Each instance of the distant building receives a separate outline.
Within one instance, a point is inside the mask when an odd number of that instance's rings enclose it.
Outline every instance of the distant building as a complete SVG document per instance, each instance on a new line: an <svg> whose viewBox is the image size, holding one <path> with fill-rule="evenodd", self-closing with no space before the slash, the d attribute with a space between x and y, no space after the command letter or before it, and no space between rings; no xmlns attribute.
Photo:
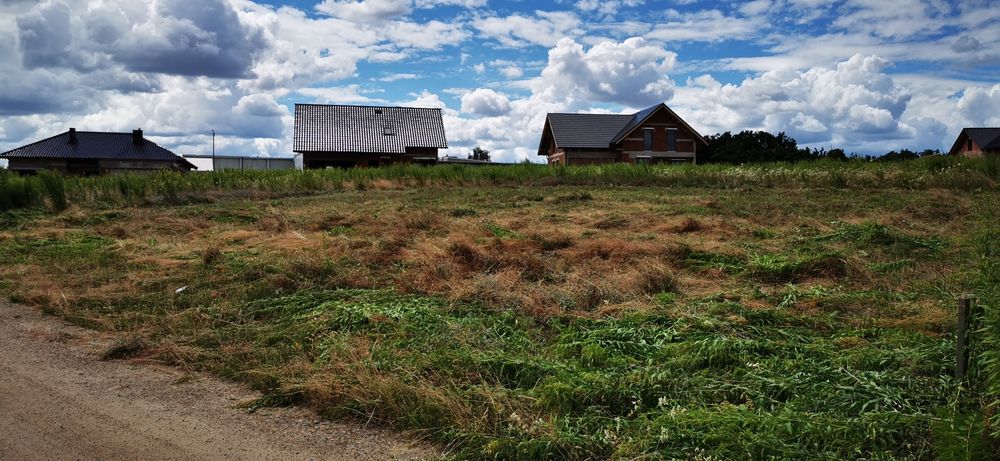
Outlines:
<svg viewBox="0 0 1000 461"><path fill-rule="evenodd" d="M8 159L8 169L24 173L33 173L43 170L52 170L74 175L95 175L108 173L132 171L150 171L166 169L180 171L189 171L197 167L183 158L145 138L141 129L134 130L130 133L121 133L78 131L71 127L67 132L2 153L0 157Z"/></svg>
<svg viewBox="0 0 1000 461"><path fill-rule="evenodd" d="M403 163L435 164L438 158L438 149L448 148L440 109L428 108L295 104L293 151L301 155L303 168L349 167L358 166L372 167Z"/></svg>
<svg viewBox="0 0 1000 461"><path fill-rule="evenodd" d="M488 160L470 159L472 158L453 156L444 156L439 159L440 164L452 164L475 165L495 165L497 164Z"/></svg>
<svg viewBox="0 0 1000 461"><path fill-rule="evenodd" d="M549 165L573 165L621 162L636 163L696 162L698 146L708 146L701 135L664 104L659 104L630 115L548 113L538 148L538 155L547 156Z"/></svg>
<svg viewBox="0 0 1000 461"><path fill-rule="evenodd" d="M276 170L293 169L300 168L297 164L298 157L271 157L228 155L217 155L195 154L184 156L188 159L212 159L212 171L218 171L230 169L243 170Z"/></svg>
<svg viewBox="0 0 1000 461"><path fill-rule="evenodd" d="M963 128L948 154L951 155L957 155L969 157L980 157L987 153L992 154L1000 153L1000 127L995 127L991 128Z"/></svg>

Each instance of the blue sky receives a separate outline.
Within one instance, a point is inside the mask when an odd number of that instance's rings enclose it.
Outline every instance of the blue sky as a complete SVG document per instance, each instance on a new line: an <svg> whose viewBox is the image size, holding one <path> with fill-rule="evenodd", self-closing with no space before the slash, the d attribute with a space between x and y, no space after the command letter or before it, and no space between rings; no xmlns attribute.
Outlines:
<svg viewBox="0 0 1000 461"><path fill-rule="evenodd" d="M183 155L210 152L210 130L216 130L218 151L225 154L290 156L293 106L295 102L442 107L451 155L465 155L475 144L490 149L498 160L540 159L534 155L546 112L629 112L664 101L704 135L746 129L782 130L811 147L839 147L865 154L898 149L948 148L962 126L1000 126L1000 8L986 1L762 0L743 2L610 0L606 1L501 2L482 0L248 1L6 0L0 8L0 151L69 129L123 131L141 127L159 143Z"/></svg>

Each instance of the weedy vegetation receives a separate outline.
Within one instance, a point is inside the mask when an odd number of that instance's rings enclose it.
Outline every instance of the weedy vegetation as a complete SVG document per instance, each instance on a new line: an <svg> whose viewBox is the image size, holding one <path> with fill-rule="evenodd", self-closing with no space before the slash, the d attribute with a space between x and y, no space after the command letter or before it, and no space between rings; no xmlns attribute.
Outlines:
<svg viewBox="0 0 1000 461"><path fill-rule="evenodd" d="M306 405L331 418L347 418L411 431L445 446L452 457L463 459L988 459L1000 449L1000 177L996 162L936 158L897 164L819 162L755 166L408 168L72 178L0 176L0 289L13 301L35 305L74 323L119 334L122 339L105 353L107 359L137 358L225 376L264 392L248 409L279 405ZM978 308L971 377L955 380L954 297L965 292L976 294Z"/></svg>

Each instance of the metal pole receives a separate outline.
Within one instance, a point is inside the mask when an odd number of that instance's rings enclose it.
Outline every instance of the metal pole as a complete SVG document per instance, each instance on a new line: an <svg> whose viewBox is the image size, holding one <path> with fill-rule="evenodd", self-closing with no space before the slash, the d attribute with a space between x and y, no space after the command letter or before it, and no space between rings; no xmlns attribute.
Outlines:
<svg viewBox="0 0 1000 461"><path fill-rule="evenodd" d="M974 312L973 307L974 300L972 296L968 295L963 295L958 299L957 326L957 352L955 373L955 377L960 380L965 379L968 373L970 362L970 353L971 333L974 328L973 321Z"/></svg>
<svg viewBox="0 0 1000 461"><path fill-rule="evenodd" d="M215 133L214 128L212 131L211 129L212 135L212 148L213 166L213 170L214 168L215 146Z"/></svg>

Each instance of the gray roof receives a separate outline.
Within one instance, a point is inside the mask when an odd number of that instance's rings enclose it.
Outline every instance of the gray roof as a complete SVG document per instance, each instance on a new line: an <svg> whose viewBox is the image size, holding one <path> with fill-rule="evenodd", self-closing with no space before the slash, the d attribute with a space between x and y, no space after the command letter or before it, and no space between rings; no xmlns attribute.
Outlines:
<svg viewBox="0 0 1000 461"><path fill-rule="evenodd" d="M974 140L977 145L984 150L1000 150L1000 127L984 127L982 128L965 128L961 131L970 138ZM962 138L961 132L955 143L949 152L953 153L957 151L959 142Z"/></svg>
<svg viewBox="0 0 1000 461"><path fill-rule="evenodd" d="M654 105L632 115L629 123L616 134L610 142L613 143L620 141L639 125L640 125L658 109L659 109L661 105Z"/></svg>
<svg viewBox="0 0 1000 461"><path fill-rule="evenodd" d="M170 151L145 138L138 143L133 143L133 133L75 131L77 143L70 143L70 131L1 153L0 157L7 158L57 158L80 159L131 160L166 161L175 162L183 166L196 169L194 165Z"/></svg>
<svg viewBox="0 0 1000 461"><path fill-rule="evenodd" d="M546 118L557 146L564 148L608 148L611 140L633 119L634 115L594 114L584 114L550 113Z"/></svg>
<svg viewBox="0 0 1000 461"><path fill-rule="evenodd" d="M980 146L984 149L1000 148L1000 127L991 127L989 128L965 128L965 132Z"/></svg>
<svg viewBox="0 0 1000 461"><path fill-rule="evenodd" d="M295 104L293 152L351 152L401 154L408 147L447 148L441 110L436 108Z"/></svg>
<svg viewBox="0 0 1000 461"><path fill-rule="evenodd" d="M697 140L704 144L705 140L689 125L668 107L662 103L647 108L630 115L548 113L546 122L550 129L556 145L562 148L594 148L607 149L613 144L620 142L632 131L660 109L666 110L692 132ZM544 156L545 144L544 133L539 148L539 154Z"/></svg>

